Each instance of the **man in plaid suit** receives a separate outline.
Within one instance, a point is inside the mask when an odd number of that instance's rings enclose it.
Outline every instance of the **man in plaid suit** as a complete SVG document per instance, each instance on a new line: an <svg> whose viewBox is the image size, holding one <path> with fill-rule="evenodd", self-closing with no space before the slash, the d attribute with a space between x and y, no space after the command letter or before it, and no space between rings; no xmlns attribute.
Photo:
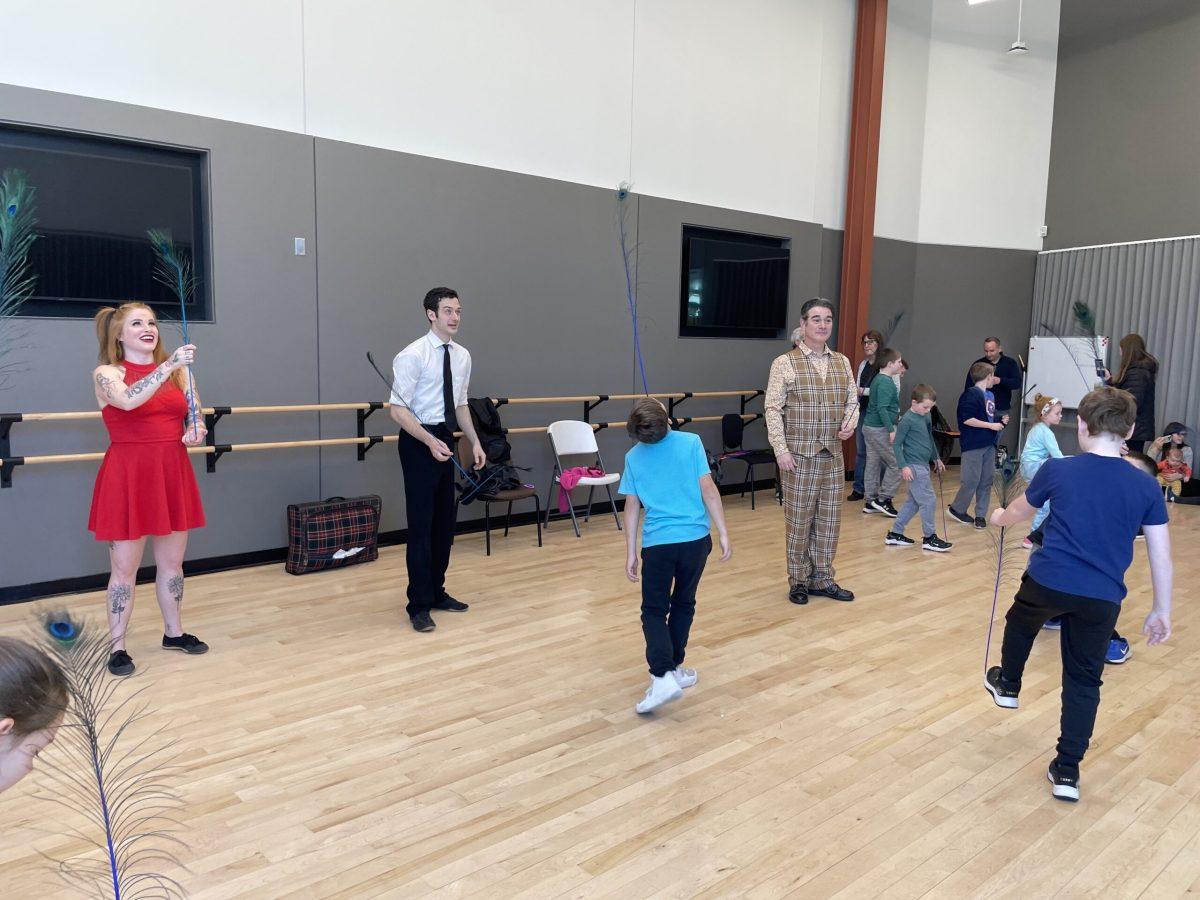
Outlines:
<svg viewBox="0 0 1200 900"><path fill-rule="evenodd" d="M826 346L835 321L831 302L817 297L802 305L802 336L795 349L773 360L764 401L767 432L781 475L787 533L787 562L791 603L806 604L810 594L851 602L855 594L834 582L833 560L839 535L844 468L841 441L854 437L859 412L857 393L849 359Z"/></svg>

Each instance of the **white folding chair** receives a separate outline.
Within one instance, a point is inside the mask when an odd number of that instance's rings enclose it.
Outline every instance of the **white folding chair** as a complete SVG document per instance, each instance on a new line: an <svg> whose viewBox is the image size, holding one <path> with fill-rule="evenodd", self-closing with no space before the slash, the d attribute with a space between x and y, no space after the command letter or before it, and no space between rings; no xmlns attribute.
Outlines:
<svg viewBox="0 0 1200 900"><path fill-rule="evenodd" d="M564 469L562 458L569 456L594 456L594 463L587 463L605 469L592 426L584 421L564 420L550 424L547 431L555 461L555 467L546 502L546 529L550 526L555 485L562 492L561 479ZM605 471L605 475L597 477L582 477L577 486L588 486L588 499L584 522L589 521L595 487L603 486L607 494L617 528L621 531L621 526L610 487L620 481L620 474ZM568 507L577 538L581 535L574 502L568 491Z"/></svg>

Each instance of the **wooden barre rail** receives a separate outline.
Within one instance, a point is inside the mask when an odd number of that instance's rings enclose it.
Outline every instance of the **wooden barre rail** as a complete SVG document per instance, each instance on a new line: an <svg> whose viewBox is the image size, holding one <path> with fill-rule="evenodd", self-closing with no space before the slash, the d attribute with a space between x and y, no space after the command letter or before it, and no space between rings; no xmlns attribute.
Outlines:
<svg viewBox="0 0 1200 900"><path fill-rule="evenodd" d="M292 412L361 411L371 409L371 403L325 403L321 404L270 405L230 407L205 407L200 411L207 416L213 414L219 409L226 415L237 414L255 414ZM607 400L615 401L639 399L645 394L617 394L605 395L588 395L552 397L492 398L493 402L511 404L590 403ZM62 421L96 419L101 417L101 411L87 411L14 413L8 415L21 417L10 421L33 422ZM758 389L735 391L679 392L654 393L649 395L656 398L678 400L689 398L709 398L755 396L762 392ZM383 403L381 408L389 408L391 403Z"/></svg>
<svg viewBox="0 0 1200 900"><path fill-rule="evenodd" d="M187 452L192 455L208 455L232 452L332 446L363 445L378 443L392 443L398 441L398 435L373 436L301 440L293 441L247 443L229 445L188 447ZM6 457L0 460L4 465L40 465L103 460L105 452L86 452L84 453L40 455L20 457ZM505 434L547 433L548 426L528 426L506 429ZM684 424L721 421L721 415L680 419ZM626 421L592 423L593 430L625 427ZM742 414L741 419L752 420L758 417L753 414ZM461 432L456 432L456 437L461 436Z"/></svg>

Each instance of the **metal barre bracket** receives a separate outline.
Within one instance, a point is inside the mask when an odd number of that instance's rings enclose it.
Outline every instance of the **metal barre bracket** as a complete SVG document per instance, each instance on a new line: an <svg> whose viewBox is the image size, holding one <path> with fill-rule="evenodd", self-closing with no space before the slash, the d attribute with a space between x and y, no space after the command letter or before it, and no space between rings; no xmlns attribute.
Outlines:
<svg viewBox="0 0 1200 900"><path fill-rule="evenodd" d="M226 453L233 451L233 446L226 444L212 445L215 449L213 453L208 454L206 458L206 471L210 473L215 472L216 464L220 457Z"/></svg>
<svg viewBox="0 0 1200 900"><path fill-rule="evenodd" d="M356 421L357 425L356 436L360 438L367 438L365 427L366 420L375 411L383 408L384 404L379 401L369 401L367 410L356 410ZM381 442L383 438L376 436L371 436L368 443L357 445L357 461L363 461L367 452L377 443Z"/></svg>
<svg viewBox="0 0 1200 900"><path fill-rule="evenodd" d="M765 390L757 390L752 393L740 395L740 413L744 415L746 414L746 408L747 404L756 398L765 394ZM757 417L761 417L760 413Z"/></svg>
<svg viewBox="0 0 1200 900"><path fill-rule="evenodd" d="M609 399L609 395L597 395L597 399L593 401L585 401L584 407L583 421L590 424L590 413L602 403Z"/></svg>
<svg viewBox="0 0 1200 900"><path fill-rule="evenodd" d="M215 440L215 428L221 418L231 413L231 408L227 406L213 406L213 413L206 413L204 417L206 429L206 446L217 447ZM214 472L216 461L223 451L218 451L217 453L208 455L206 461L206 471L210 473Z"/></svg>
<svg viewBox="0 0 1200 900"><path fill-rule="evenodd" d="M668 413L669 417L674 418L674 412L677 405L692 397L693 397L693 392L688 391L683 393L682 396L678 398L668 398Z"/></svg>
<svg viewBox="0 0 1200 900"><path fill-rule="evenodd" d="M12 483L12 473L15 466L23 464L23 457L10 457L11 449L10 438L12 425L23 420L23 415L19 413L2 413L0 417L0 456L3 460L0 464L0 488L10 488Z"/></svg>

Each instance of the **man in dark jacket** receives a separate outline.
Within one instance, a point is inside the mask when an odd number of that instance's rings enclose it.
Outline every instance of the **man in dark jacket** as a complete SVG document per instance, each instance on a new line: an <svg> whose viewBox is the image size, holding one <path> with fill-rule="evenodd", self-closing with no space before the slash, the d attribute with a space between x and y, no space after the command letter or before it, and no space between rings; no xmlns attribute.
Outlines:
<svg viewBox="0 0 1200 900"><path fill-rule="evenodd" d="M1010 425L1020 419L1020 408L1017 415L1011 415L1013 391L1020 392L1022 385L1022 371L1017 361L1003 354L1000 339L990 335L983 342L984 355L972 363L987 363L994 367L995 386L991 389L995 399L995 415L997 420L1006 415L1010 416ZM999 443L1003 444L1012 452L1011 440L1015 427L1005 429L999 436ZM964 386L964 392L973 386L968 373Z"/></svg>

